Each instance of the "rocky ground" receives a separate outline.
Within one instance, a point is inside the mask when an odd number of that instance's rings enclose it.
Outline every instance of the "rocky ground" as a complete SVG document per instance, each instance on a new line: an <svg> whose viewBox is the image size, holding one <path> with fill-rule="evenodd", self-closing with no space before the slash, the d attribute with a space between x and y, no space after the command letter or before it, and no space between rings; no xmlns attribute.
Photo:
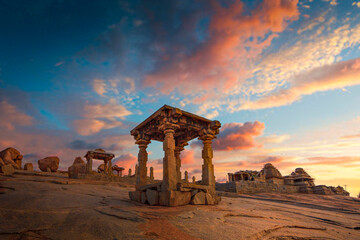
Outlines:
<svg viewBox="0 0 360 240"><path fill-rule="evenodd" d="M157 239L298 239L360 239L360 200L351 197L296 194L283 195L279 194L235 195L231 193L223 194L221 203L216 206L198 206L190 205L179 207L165 207L144 205L129 201L128 192L134 188L126 183L116 182L111 183L91 180L80 180L68 179L65 174L56 173L28 174L19 172L13 176L0 176L0 239Z"/></svg>

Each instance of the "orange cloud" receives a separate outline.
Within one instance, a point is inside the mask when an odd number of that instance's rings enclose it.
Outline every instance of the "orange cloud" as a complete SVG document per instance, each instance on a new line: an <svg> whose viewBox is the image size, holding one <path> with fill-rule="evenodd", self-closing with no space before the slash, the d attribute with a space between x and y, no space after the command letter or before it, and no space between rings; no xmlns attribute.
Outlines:
<svg viewBox="0 0 360 240"><path fill-rule="evenodd" d="M194 151L190 149L191 150L189 150L186 149L181 152L181 160L182 164L191 164L195 163L194 155Z"/></svg>
<svg viewBox="0 0 360 240"><path fill-rule="evenodd" d="M133 168L132 171L133 175L135 173L134 170L135 170L134 167L137 162L137 157L130 153L128 154L122 155L117 158L113 160L113 164L118 166L121 167L125 168L126 172L129 168Z"/></svg>
<svg viewBox="0 0 360 240"><path fill-rule="evenodd" d="M241 107L242 110L249 109L259 109L275 107L286 105L288 105L300 99L304 95L310 95L316 92L332 90L360 84L360 58L337 63L316 68L306 73L301 74L295 77L291 86L287 89L282 89L264 97L252 102L245 102Z"/></svg>
<svg viewBox="0 0 360 240"><path fill-rule="evenodd" d="M8 103L8 102L4 100L0 102L0 110L1 114L0 123L0 129L14 130L16 126L26 126L31 125L33 121L32 117L26 114L19 111L15 106Z"/></svg>
<svg viewBox="0 0 360 240"><path fill-rule="evenodd" d="M240 0L235 2L226 7L215 1L211 1L215 12L212 18L209 27L210 40L206 42L196 51L192 55L179 54L175 56L173 61L164 64L163 68L145 77L144 86L159 87L164 93L168 93L176 88L183 93L189 93L196 90L200 87L209 91L215 88L222 91L226 91L236 84L242 81L246 76L248 62L255 58L265 48L271 44L271 40L286 28L289 22L298 19L299 13L297 6L298 0L292 0L286 1L278 0L263 0L250 14L244 11L244 5Z"/></svg>
<svg viewBox="0 0 360 240"><path fill-rule="evenodd" d="M360 138L360 134L355 134L357 135L346 135L339 138L341 139L347 139Z"/></svg>
<svg viewBox="0 0 360 240"><path fill-rule="evenodd" d="M224 124L218 137L213 140L213 150L225 151L240 150L250 149L256 147L261 147L261 145L254 141L254 137L258 136L262 134L265 127L264 123L256 121L255 122L237 123L232 123Z"/></svg>

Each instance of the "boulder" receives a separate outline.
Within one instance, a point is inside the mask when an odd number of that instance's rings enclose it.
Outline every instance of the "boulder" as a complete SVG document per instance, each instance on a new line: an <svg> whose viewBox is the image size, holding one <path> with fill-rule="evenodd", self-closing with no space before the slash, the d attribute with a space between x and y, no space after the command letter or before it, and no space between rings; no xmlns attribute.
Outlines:
<svg viewBox="0 0 360 240"><path fill-rule="evenodd" d="M23 157L18 150L15 149L10 147L0 152L0 157L3 161L5 165L10 164L16 169L20 169L21 167L21 161Z"/></svg>
<svg viewBox="0 0 360 240"><path fill-rule="evenodd" d="M198 205L205 205L206 203L206 199L205 201L206 195L204 192L199 192L197 193L193 196L193 197L191 201L191 204Z"/></svg>
<svg viewBox="0 0 360 240"><path fill-rule="evenodd" d="M149 205L158 205L159 203L159 193L155 190L147 189L146 192L147 202L148 200Z"/></svg>
<svg viewBox="0 0 360 240"><path fill-rule="evenodd" d="M68 174L69 178L78 178L85 175L86 171L86 165L82 158L80 157L76 157L73 163L68 169Z"/></svg>
<svg viewBox="0 0 360 240"><path fill-rule="evenodd" d="M31 163L26 163L24 166L24 170L29 171L34 171L33 168L33 164Z"/></svg>
<svg viewBox="0 0 360 240"><path fill-rule="evenodd" d="M56 156L50 156L43 159L38 160L39 169L44 172L50 171L51 172L55 172L57 171L59 167L59 163L60 159Z"/></svg>
<svg viewBox="0 0 360 240"><path fill-rule="evenodd" d="M3 166L2 165L1 170L4 175L13 175L15 171L14 167L10 164L8 164Z"/></svg>
<svg viewBox="0 0 360 240"><path fill-rule="evenodd" d="M105 164L103 163L104 164L100 164L98 167L98 173L104 172L105 170Z"/></svg>
<svg viewBox="0 0 360 240"><path fill-rule="evenodd" d="M0 158L0 167L5 165L5 164L2 158Z"/></svg>

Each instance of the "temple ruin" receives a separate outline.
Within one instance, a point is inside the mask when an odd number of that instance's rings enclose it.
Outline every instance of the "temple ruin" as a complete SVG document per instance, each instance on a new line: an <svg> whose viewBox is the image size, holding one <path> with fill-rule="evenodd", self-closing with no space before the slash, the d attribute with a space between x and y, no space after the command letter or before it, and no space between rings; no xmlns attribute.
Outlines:
<svg viewBox="0 0 360 240"><path fill-rule="evenodd" d="M335 187L322 185L315 185L314 180L303 168L297 168L289 175L283 177L279 170L270 163L266 163L261 171L247 170L241 170L234 173L228 173L228 183L216 183L216 189L220 191L234 192L247 194L250 193L271 192L290 193L306 193L323 194L328 195L333 194L349 196L349 193L340 186Z"/></svg>
<svg viewBox="0 0 360 240"><path fill-rule="evenodd" d="M139 147L138 160L138 164L136 176L136 191L129 192L129 195L132 200L152 205L175 206L189 204L215 204L220 201L220 197L216 195L215 188L215 184L214 167L212 163L213 153L211 145L213 139L215 139L221 125L219 121L212 121L188 112L166 105L165 105L137 126L130 132ZM203 160L201 181L196 183L190 183L181 179L181 161L180 154L189 141L196 138L203 142L202 156ZM148 154L146 149L151 140L163 142L164 157L163 160L163 177L162 181L149 184L147 180L147 168Z"/></svg>
<svg viewBox="0 0 360 240"><path fill-rule="evenodd" d="M86 174L91 174L93 173L92 169L92 165L93 159L100 160L104 161L104 173L105 173L110 176L112 175L112 164L111 160L115 157L115 155L111 153L108 153L101 149L96 149L94 150L88 151L84 157L85 157L87 161L86 166Z"/></svg>

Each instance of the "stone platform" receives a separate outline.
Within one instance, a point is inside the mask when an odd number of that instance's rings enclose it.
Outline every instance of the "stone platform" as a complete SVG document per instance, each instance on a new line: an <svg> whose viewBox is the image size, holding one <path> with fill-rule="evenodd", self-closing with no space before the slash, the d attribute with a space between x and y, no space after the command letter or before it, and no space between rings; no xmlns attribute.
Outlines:
<svg viewBox="0 0 360 240"><path fill-rule="evenodd" d="M129 192L129 196L131 200L145 204L153 205L170 206L180 206L189 204L200 205L211 205L218 204L222 199L214 193L211 193L208 186L198 184L190 183L177 183L177 190L171 191L161 191L162 180L161 182L140 186L138 190Z"/></svg>

